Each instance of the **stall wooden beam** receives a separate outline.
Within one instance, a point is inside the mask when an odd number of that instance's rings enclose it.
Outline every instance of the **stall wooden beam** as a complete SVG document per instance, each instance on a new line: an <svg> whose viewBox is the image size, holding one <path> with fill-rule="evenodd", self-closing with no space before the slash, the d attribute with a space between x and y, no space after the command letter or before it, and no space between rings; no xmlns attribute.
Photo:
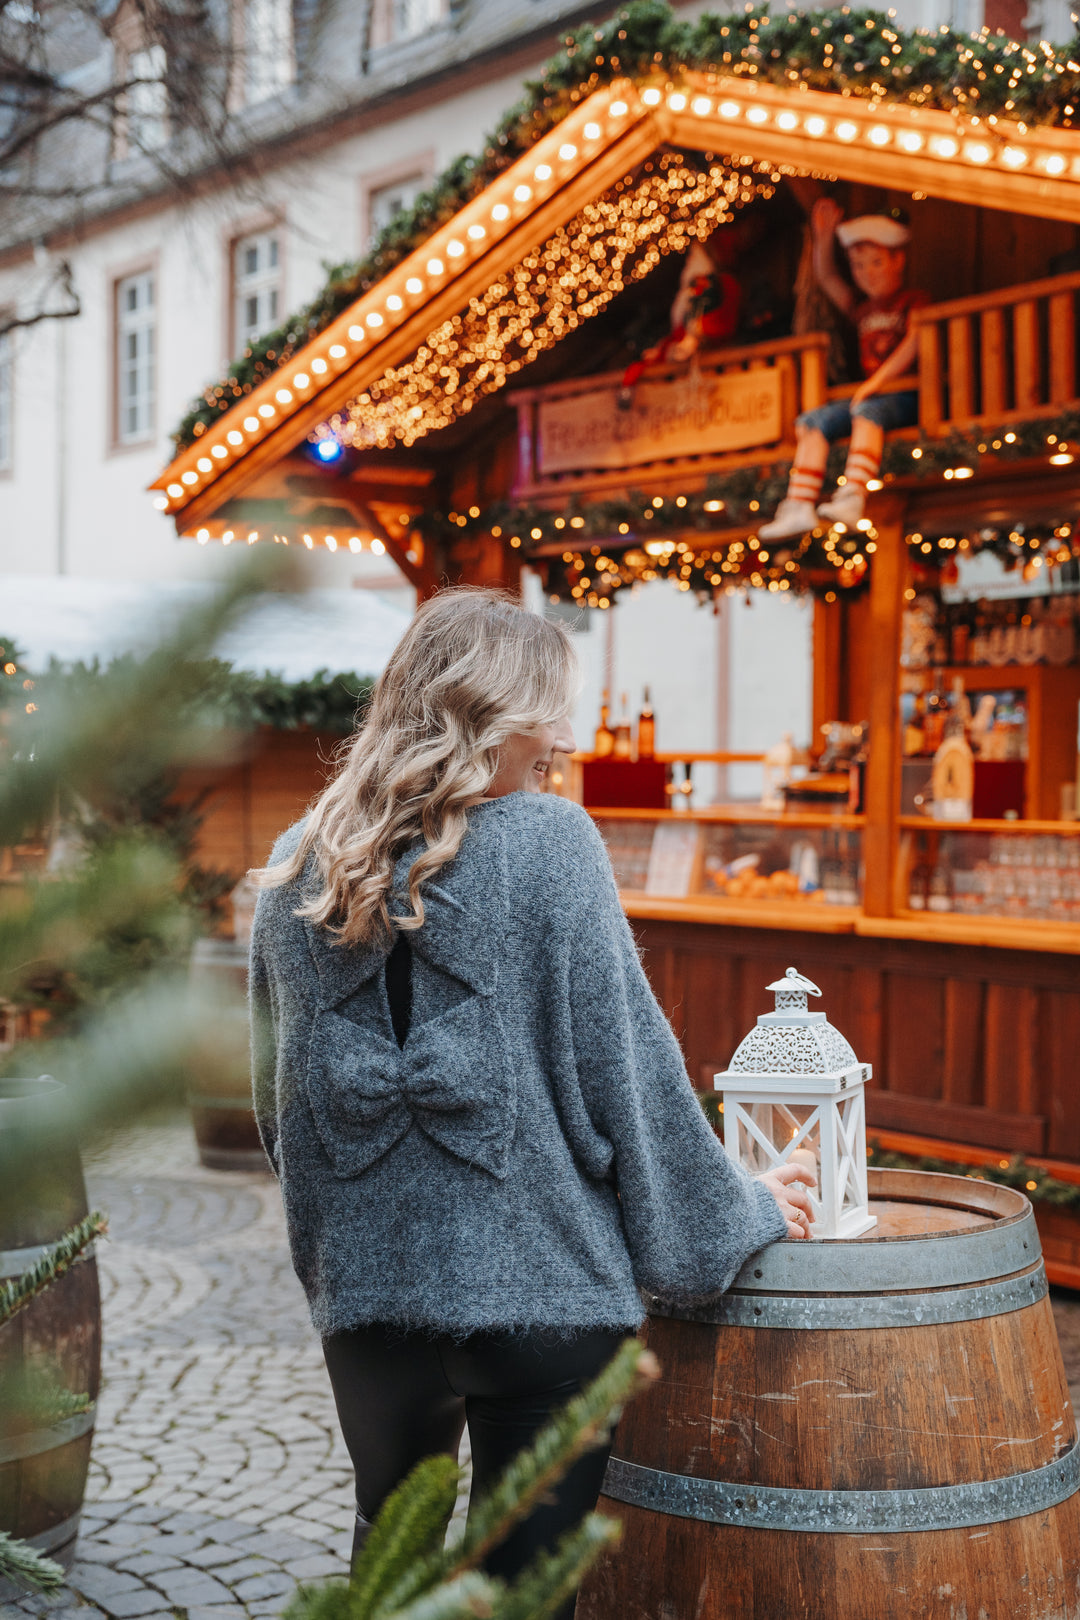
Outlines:
<svg viewBox="0 0 1080 1620"><path fill-rule="evenodd" d="M868 696L870 739L866 778L867 823L863 844L865 874L863 908L867 916L886 916L892 912L892 889L897 851L897 815L899 808L899 755L896 736L898 707L903 593L908 575L902 502L883 502L875 524L879 538L870 573L870 682Z"/></svg>

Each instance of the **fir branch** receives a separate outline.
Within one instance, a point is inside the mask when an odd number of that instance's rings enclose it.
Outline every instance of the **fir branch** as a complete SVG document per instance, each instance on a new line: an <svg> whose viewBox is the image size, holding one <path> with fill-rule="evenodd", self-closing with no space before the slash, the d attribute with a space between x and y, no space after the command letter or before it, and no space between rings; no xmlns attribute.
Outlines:
<svg viewBox="0 0 1080 1620"><path fill-rule="evenodd" d="M49 1428L88 1411L95 1405L88 1394L76 1392L59 1385L47 1369L35 1363L23 1361L7 1369L0 1368L0 1411L18 1414L20 1424L33 1428Z"/></svg>
<svg viewBox="0 0 1080 1620"><path fill-rule="evenodd" d="M36 1297L60 1278L80 1259L92 1241L107 1231L106 1217L95 1210L67 1232L25 1273L0 1285L0 1326L9 1321Z"/></svg>
<svg viewBox="0 0 1080 1620"><path fill-rule="evenodd" d="M484 1501L470 1507L469 1521L462 1539L425 1561L416 1565L390 1596L384 1615L396 1614L397 1607L440 1580L449 1579L480 1564L489 1551L503 1540L583 1453L604 1441L616 1423L626 1400L660 1372L655 1359L636 1339L627 1340L599 1376L557 1414L529 1449L516 1456Z"/></svg>
<svg viewBox="0 0 1080 1620"><path fill-rule="evenodd" d="M418 1598L406 1608L393 1610L393 1620L493 1620L501 1611L498 1606L501 1591L498 1584L474 1572L466 1572L455 1579ZM353 1620L360 1620L363 1611L353 1609Z"/></svg>
<svg viewBox="0 0 1080 1620"><path fill-rule="evenodd" d="M386 1612L385 1601L420 1560L429 1559L438 1551L456 1500L460 1471L457 1461L445 1454L422 1459L382 1507L352 1574L352 1611L357 1618Z"/></svg>
<svg viewBox="0 0 1080 1620"><path fill-rule="evenodd" d="M578 1528L564 1535L554 1553L540 1554L515 1584L496 1605L493 1620L548 1620L575 1591L588 1569L602 1550L619 1539L622 1530L619 1521L597 1514L589 1514Z"/></svg>
<svg viewBox="0 0 1080 1620"><path fill-rule="evenodd" d="M4 1531L0 1531L0 1577L11 1581L27 1589L44 1593L57 1590L64 1585L65 1573L62 1567L54 1561L42 1556L26 1543L12 1537Z"/></svg>
<svg viewBox="0 0 1080 1620"><path fill-rule="evenodd" d="M485 1501L472 1512L461 1543L449 1550L451 1573L476 1565L520 1522L581 1455L607 1439L629 1397L660 1374L656 1358L635 1339L626 1340L609 1364L581 1394L570 1401L542 1432L532 1447L514 1458Z"/></svg>

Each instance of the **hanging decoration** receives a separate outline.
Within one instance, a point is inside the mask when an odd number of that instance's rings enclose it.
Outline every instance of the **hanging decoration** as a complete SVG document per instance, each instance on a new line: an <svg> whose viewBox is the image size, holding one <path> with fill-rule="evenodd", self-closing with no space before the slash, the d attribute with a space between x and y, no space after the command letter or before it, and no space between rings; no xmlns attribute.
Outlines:
<svg viewBox="0 0 1080 1620"><path fill-rule="evenodd" d="M968 36L949 29L903 31L883 12L846 6L828 11L769 15L755 11L681 21L659 0L635 0L603 26L568 33L563 48L500 123L479 157L459 157L412 206L388 225L367 257L334 267L318 296L286 323L245 350L223 378L197 399L174 435L178 450L191 445L207 427L283 364L453 216L598 87L621 77L662 80L685 69L711 71L789 87L804 86L855 98L937 108L992 122L997 116L1031 124L1073 128L1080 113L1080 66L1069 46L1031 45L985 31Z"/></svg>

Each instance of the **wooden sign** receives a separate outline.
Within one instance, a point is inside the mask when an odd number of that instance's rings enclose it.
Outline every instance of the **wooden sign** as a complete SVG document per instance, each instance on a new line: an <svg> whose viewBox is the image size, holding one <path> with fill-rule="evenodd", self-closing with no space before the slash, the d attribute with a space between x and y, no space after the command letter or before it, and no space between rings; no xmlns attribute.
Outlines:
<svg viewBox="0 0 1080 1620"><path fill-rule="evenodd" d="M586 468L624 468L668 458L729 451L778 442L782 436L781 375L777 367L763 367L748 371L693 372L684 377L640 383L634 391L630 409L618 409L616 385L538 403L538 471L540 475Z"/></svg>

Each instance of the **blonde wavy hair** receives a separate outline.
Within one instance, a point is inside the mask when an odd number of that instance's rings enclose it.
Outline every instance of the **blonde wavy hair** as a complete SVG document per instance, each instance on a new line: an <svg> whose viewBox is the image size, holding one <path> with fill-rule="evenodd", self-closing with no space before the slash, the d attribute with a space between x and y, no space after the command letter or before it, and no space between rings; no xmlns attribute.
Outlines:
<svg viewBox="0 0 1080 1620"><path fill-rule="evenodd" d="M297 849L288 859L251 874L262 887L277 887L298 879L313 854L322 885L297 907L296 914L323 926L346 946L390 937L394 926L417 930L424 922L422 885L455 857L467 827L466 811L485 797L498 771L500 748L511 735L530 732L566 717L580 686L576 654L566 628L524 609L512 595L494 590L459 587L444 590L421 605L379 679L357 733L344 747L336 773L312 805ZM411 865L408 887L413 916L391 919L388 905L395 862L405 848L422 837L426 846Z"/></svg>

